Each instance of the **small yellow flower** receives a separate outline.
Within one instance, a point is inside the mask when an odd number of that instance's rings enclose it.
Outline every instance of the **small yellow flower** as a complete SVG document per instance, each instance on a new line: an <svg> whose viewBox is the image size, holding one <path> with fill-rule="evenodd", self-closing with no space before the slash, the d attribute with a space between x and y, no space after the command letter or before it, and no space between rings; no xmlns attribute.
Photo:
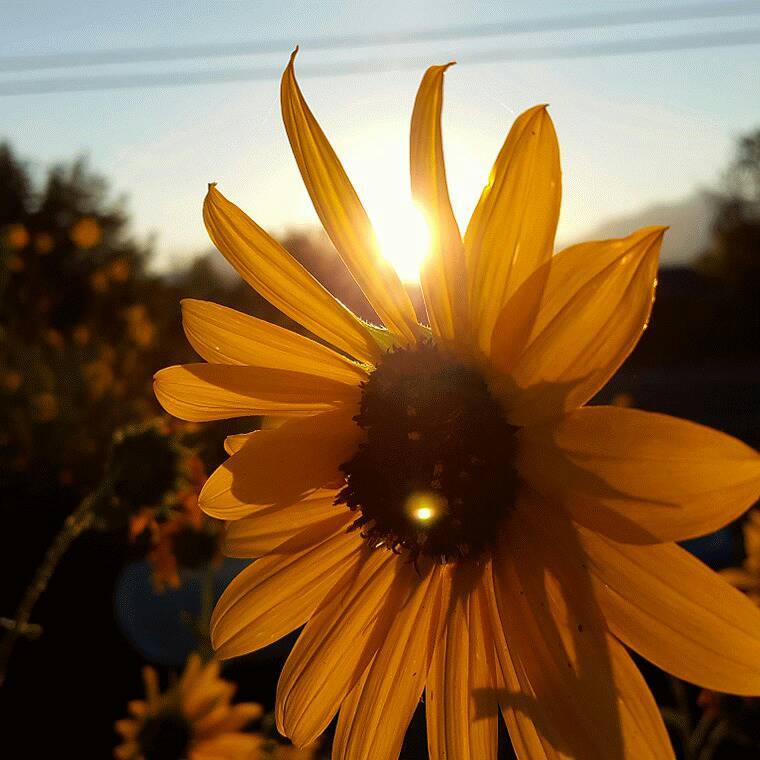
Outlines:
<svg viewBox="0 0 760 760"><path fill-rule="evenodd" d="M114 282L121 283L126 282L129 277L130 271L129 263L123 259L117 259L111 263L108 269L109 278Z"/></svg>
<svg viewBox="0 0 760 760"><path fill-rule="evenodd" d="M5 235L5 239L8 247L14 250L20 250L26 247L29 243L30 239L30 235L27 229L23 224L18 223L9 226L6 230Z"/></svg>
<svg viewBox="0 0 760 760"><path fill-rule="evenodd" d="M131 701L128 706L130 717L117 721L115 728L124 741L113 751L117 760L150 760L155 757L173 760L264 760L265 756L261 749L263 741L261 735L243 732L247 724L261 716L262 710L260 705L253 703L232 704L235 686L219 677L219 664L214 660L202 666L200 657L194 653L189 659L183 674L177 683L164 694L160 694L157 673L150 666L144 669L146 699Z"/></svg>
<svg viewBox="0 0 760 760"><path fill-rule="evenodd" d="M65 339L61 332L53 328L48 328L43 335L45 342L50 346L58 350L62 350L65 345Z"/></svg>
<svg viewBox="0 0 760 760"><path fill-rule="evenodd" d="M141 304L135 304L123 310L123 316L127 324L127 335L131 341L141 348L148 348L154 342L156 330L155 326L151 320L145 307Z"/></svg>
<svg viewBox="0 0 760 760"><path fill-rule="evenodd" d="M101 400L111 387L115 379L115 375L112 367L105 361L99 359L94 361L83 364L81 368L82 375L85 382L88 394L91 400L96 401Z"/></svg>
<svg viewBox="0 0 760 760"><path fill-rule="evenodd" d="M83 347L87 345L91 338L91 332L88 326L83 324L75 325L75 327L72 332L72 338L76 345Z"/></svg>
<svg viewBox="0 0 760 760"><path fill-rule="evenodd" d="M11 393L15 393L20 387L23 381L23 377L21 373L15 370L8 370L3 374L2 381L4 389Z"/></svg>
<svg viewBox="0 0 760 760"><path fill-rule="evenodd" d="M101 241L103 233L100 225L97 220L92 217L83 217L72 226L69 232L69 236L73 243L78 247L85 250L93 248Z"/></svg>
<svg viewBox="0 0 760 760"><path fill-rule="evenodd" d="M49 422L53 420L58 416L59 410L58 398L53 393L47 392L43 392L34 395L31 400L34 417L41 422Z"/></svg>
<svg viewBox="0 0 760 760"><path fill-rule="evenodd" d="M106 272L99 270L93 273L90 277L90 284L93 290L97 293L102 293L107 290L109 282Z"/></svg>
<svg viewBox="0 0 760 760"><path fill-rule="evenodd" d="M41 255L45 255L51 252L55 246L55 241L52 235L46 232L36 233L34 240L34 247L36 252Z"/></svg>
<svg viewBox="0 0 760 760"><path fill-rule="evenodd" d="M299 90L291 58L281 84L283 118L296 161L323 226L386 329L366 324L335 299L288 253L211 184L204 206L204 221L213 241L244 279L275 306L323 340L318 342L224 307L196 300L183 301L183 322L190 343L207 362L165 369L155 376L155 393L168 412L195 422L266 414L283 423L226 440L230 458L210 476L199 498L204 512L227 522L226 553L257 559L234 579L217 605L212 622L212 640L222 658L250 653L305 625L280 677L276 705L278 728L298 746L312 742L338 713L333 758L389 760L398 756L408 723L424 691L431 758L495 760L500 712L519 758L636 759L674 757L659 710L627 650L631 649L669 672L710 689L760 695L760 609L674 542L716 530L748 509L760 491L760 455L742 442L700 425L629 408L585 406L618 369L638 340L651 313L663 227L647 227L624 238L579 244L553 255L561 182L558 144L546 106L535 106L516 119L463 236L449 204L440 125L444 66L431 67L423 77L410 123L412 194L428 215L432 246L420 277L430 327L419 323L405 287L381 255L370 222L348 177Z"/></svg>
<svg viewBox="0 0 760 760"><path fill-rule="evenodd" d="M22 272L25 268L25 262L20 256L16 255L11 255L6 258L5 263L7 269L12 272Z"/></svg>

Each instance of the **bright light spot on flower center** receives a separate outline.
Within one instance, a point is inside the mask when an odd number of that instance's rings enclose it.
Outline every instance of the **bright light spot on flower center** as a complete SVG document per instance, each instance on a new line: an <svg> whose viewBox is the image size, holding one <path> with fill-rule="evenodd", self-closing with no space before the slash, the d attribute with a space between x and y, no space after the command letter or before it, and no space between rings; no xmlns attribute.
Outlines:
<svg viewBox="0 0 760 760"><path fill-rule="evenodd" d="M408 498L406 508L408 513L413 520L420 523L430 523L442 514L446 508L446 499L433 493L427 492L414 493Z"/></svg>
<svg viewBox="0 0 760 760"><path fill-rule="evenodd" d="M385 213L373 215L373 221L382 255L396 270L399 276L404 282L413 283L419 282L421 268L428 253L430 242L430 234L428 224L423 212L408 199L400 199L400 201L389 206Z"/></svg>

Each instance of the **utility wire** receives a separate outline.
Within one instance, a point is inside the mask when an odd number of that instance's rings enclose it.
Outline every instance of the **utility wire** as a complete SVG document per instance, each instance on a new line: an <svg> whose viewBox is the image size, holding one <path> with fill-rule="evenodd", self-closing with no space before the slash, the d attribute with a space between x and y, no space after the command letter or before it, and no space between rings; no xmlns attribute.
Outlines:
<svg viewBox="0 0 760 760"><path fill-rule="evenodd" d="M760 14L760 2L756 0L727 0L723 2L703 2L656 8L622 9L607 12L541 17L519 21L455 26L422 30L410 30L388 33L356 34L299 38L301 48L313 50L332 50L491 37L582 29L744 16ZM0 73L21 72L100 65L157 62L289 52L294 46L294 41L279 39L216 44L208 43L180 46L133 47L107 50L25 55L0 56Z"/></svg>
<svg viewBox="0 0 760 760"><path fill-rule="evenodd" d="M760 44L760 28L719 33L700 33L578 44L487 50L459 57L461 64L478 64L499 62L589 58L742 46ZM278 80L282 72L282 67L263 66L252 68L216 69L137 74L94 75L89 77L62 77L0 81L0 96L96 91L133 88L171 87L253 81ZM329 77L414 70L421 70L430 62L418 57L387 58L377 61L359 61L306 65L299 69L299 78ZM439 56L442 60L450 57L444 54Z"/></svg>

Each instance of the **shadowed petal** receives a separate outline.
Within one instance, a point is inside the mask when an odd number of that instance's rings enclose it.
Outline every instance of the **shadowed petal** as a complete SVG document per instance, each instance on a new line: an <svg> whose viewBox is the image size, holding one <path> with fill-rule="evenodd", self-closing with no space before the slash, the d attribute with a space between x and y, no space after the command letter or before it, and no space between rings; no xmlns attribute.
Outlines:
<svg viewBox="0 0 760 760"><path fill-rule="evenodd" d="M216 470L204 485L199 498L200 507L208 514L219 519L235 520L248 515L263 507L292 504L312 491L335 482L343 477L339 466L354 454L362 438L362 431L352 420L353 410L340 409L333 412L292 420L275 429L257 431L245 442L241 449Z"/></svg>
<svg viewBox="0 0 760 760"><path fill-rule="evenodd" d="M507 407L509 420L517 425L531 424L581 406L603 387L635 346L649 319L654 296L660 247L665 228L651 227L642 229L626 238L579 244L560 252L546 265L548 276L540 270L529 277L505 307L497 322L492 336L491 359L495 370L505 378L503 385L493 389ZM539 297L540 305L529 336L520 337L521 321L514 316L523 313L528 302L534 302Z"/></svg>
<svg viewBox="0 0 760 760"><path fill-rule="evenodd" d="M279 545L304 529L321 523L332 517L345 507L335 506L338 491L321 489L290 505L277 505L257 510L253 515L226 523L224 545L224 554L229 557L254 558L272 551Z"/></svg>
<svg viewBox="0 0 760 760"><path fill-rule="evenodd" d="M324 597L339 579L358 559L364 544L359 534L345 532L354 516L347 510L317 527L309 528L282 544L272 553L256 561L236 576L219 599L211 619L211 637L218 656L223 659L248 653L269 645L307 621Z"/></svg>
<svg viewBox="0 0 760 760"><path fill-rule="evenodd" d="M482 568L462 566L455 573L445 632L437 643L426 686L426 712L430 760L495 760L497 755L498 733L498 707L495 676L497 665L490 631L486 631L488 609L483 608L476 589L481 582Z"/></svg>
<svg viewBox="0 0 760 760"><path fill-rule="evenodd" d="M760 611L754 603L686 551L675 544L635 546L617 543L579 526L580 541L585 556L582 560L592 573L599 602L611 629L622 641L661 668L685 680L716 691L755 696L760 695Z"/></svg>
<svg viewBox="0 0 760 760"><path fill-rule="evenodd" d="M442 595L446 570L434 564L420 581L409 600L398 612L382 646L369 666L364 680L359 683L341 710L333 748L333 760L355 760L359 758L371 758L375 760L394 760L398 756L407 727L421 696L435 645L442 628Z"/></svg>
<svg viewBox="0 0 760 760"><path fill-rule="evenodd" d="M556 422L525 428L518 433L517 469L522 477L549 500L566 508L575 520L618 541L641 543L680 540L712 532L736 518L756 500L760 491L760 455L737 439L704 426L664 415L617 407L585 407L572 412Z"/></svg>
<svg viewBox="0 0 760 760"><path fill-rule="evenodd" d="M341 584L334 588L306 626L283 668L278 685L276 706L278 729L300 747L310 743L324 730L383 643L397 611L403 607L419 581L413 568L388 551L365 548L356 572L346 576Z"/></svg>
<svg viewBox="0 0 760 760"><path fill-rule="evenodd" d="M610 635L595 599L590 576L567 577L553 545L547 542L540 527L547 521L546 510L536 501L518 503L493 566L496 616L491 625L503 627L509 655L500 654L503 674L513 669L521 686L517 707L532 715L543 738L556 753L587 759L617 757L632 760L674 757L662 719L648 687L622 645ZM567 545L575 539L568 529L562 533Z"/></svg>

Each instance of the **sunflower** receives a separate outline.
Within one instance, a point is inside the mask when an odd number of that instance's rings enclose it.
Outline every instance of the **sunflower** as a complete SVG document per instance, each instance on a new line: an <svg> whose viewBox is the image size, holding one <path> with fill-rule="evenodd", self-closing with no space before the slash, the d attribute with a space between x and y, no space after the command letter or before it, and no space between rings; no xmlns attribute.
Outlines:
<svg viewBox="0 0 760 760"><path fill-rule="evenodd" d="M261 749L263 740L260 735L241 731L247 724L261 716L262 707L254 703L230 704L236 687L219 677L219 664L216 660L203 665L198 654L192 654L180 679L164 694L160 693L156 671L148 666L143 671L147 699L131 701L128 707L131 717L117 721L115 728L124 740L114 751L115 757L121 760L243 760L260 760L266 756Z"/></svg>
<svg viewBox="0 0 760 760"><path fill-rule="evenodd" d="M156 375L156 395L170 414L193 421L269 414L284 424L227 439L228 460L212 474L199 499L206 513L227 521L226 550L231 556L259 558L235 578L217 604L212 623L212 641L223 659L258 649L305 625L278 680L277 727L297 745L309 744L339 712L332 757L380 760L397 757L411 716L424 692L430 757L495 759L500 711L519 758L665 758L674 756L656 704L628 652L629 648L679 677L713 689L741 694L760 694L760 613L749 600L673 542L718 529L752 505L760 487L760 455L732 437L689 422L623 407L585 406L630 353L650 318L663 227L647 227L625 238L579 244L552 255L561 184L558 144L545 105L522 113L509 133L463 237L448 199L440 123L444 66L431 67L422 78L411 121L412 194L427 214L433 242L420 278L430 328L420 323L396 272L383 260L360 199L297 86L292 57L281 86L283 120L301 173L322 224L386 329L362 322L324 289L297 261L211 184L204 206L204 221L214 243L248 283L319 341L217 305L194 300L182 302L185 334L206 363L167 368Z"/></svg>

